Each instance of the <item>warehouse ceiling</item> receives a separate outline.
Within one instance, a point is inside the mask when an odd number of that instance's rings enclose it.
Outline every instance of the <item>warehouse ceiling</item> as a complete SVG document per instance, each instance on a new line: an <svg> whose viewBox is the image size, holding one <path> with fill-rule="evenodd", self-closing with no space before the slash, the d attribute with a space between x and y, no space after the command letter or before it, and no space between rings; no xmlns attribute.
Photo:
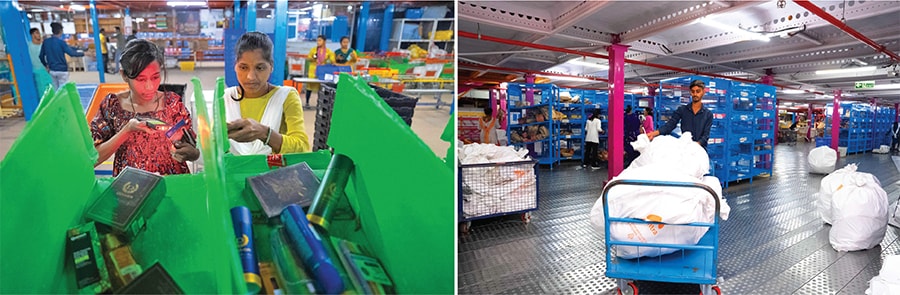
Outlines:
<svg viewBox="0 0 900 295"><path fill-rule="evenodd" d="M876 50L792 1L479 1L461 1L459 5L459 31L606 55L608 46L616 41L629 46L625 58L684 69L758 81L769 72L774 74L774 83L795 90L779 94L780 99L829 101L834 90L841 89L843 98L865 100L875 98L883 102L900 102L900 62ZM463 83L467 80L481 80L487 72L518 73L533 71L553 72L570 75L589 75L605 79L608 74L606 59L500 43L472 38L459 38L460 79ZM815 5L893 53L900 53L900 1L812 1ZM667 78L683 76L688 73L635 64L625 64L626 89L640 89L639 83L654 83ZM572 87L607 88L606 82L566 77L547 76L555 83ZM854 90L856 81L874 81L877 88L870 90ZM837 73L828 73L823 70L844 70ZM797 93L796 88L813 92Z"/></svg>

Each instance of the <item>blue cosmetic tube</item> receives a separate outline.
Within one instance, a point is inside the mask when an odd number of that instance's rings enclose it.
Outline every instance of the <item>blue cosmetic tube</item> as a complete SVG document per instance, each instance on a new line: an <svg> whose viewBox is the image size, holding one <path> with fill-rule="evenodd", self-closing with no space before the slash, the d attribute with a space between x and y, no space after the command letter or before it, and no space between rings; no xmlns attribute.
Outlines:
<svg viewBox="0 0 900 295"><path fill-rule="evenodd" d="M301 207L295 204L291 204L284 209L281 215L282 220L291 245L297 252L302 259L305 265L315 279L319 288L327 294L341 294L344 290L344 286L343 281L337 269L334 265L325 248L321 239L313 229Z"/></svg>
<svg viewBox="0 0 900 295"><path fill-rule="evenodd" d="M253 234L252 229L252 219L250 210L246 207L242 206L238 206L231 209L230 211L238 247L239 254L249 294L256 294L260 291L262 284L259 267L255 251Z"/></svg>

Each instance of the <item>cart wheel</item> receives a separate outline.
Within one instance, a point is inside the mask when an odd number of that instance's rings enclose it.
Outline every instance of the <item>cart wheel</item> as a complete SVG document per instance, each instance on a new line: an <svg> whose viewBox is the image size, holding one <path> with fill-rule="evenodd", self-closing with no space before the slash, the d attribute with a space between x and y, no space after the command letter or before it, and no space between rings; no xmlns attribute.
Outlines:
<svg viewBox="0 0 900 295"><path fill-rule="evenodd" d="M717 294L715 295L722 295L722 293L719 287L720 286L712 286L711 289L713 291ZM700 295L704 295L702 291L701 291ZM709 295L711 295L710 293Z"/></svg>
<svg viewBox="0 0 900 295"><path fill-rule="evenodd" d="M471 226L471 221L468 221L464 222L459 225L459 229L462 234L468 234Z"/></svg>
<svg viewBox="0 0 900 295"><path fill-rule="evenodd" d="M638 294L638 287L633 283L635 282L629 282L627 285L631 287L632 291L633 292L629 294L636 295ZM622 289L621 288L617 288L617 291L619 295L623 295Z"/></svg>
<svg viewBox="0 0 900 295"><path fill-rule="evenodd" d="M526 213L522 213L520 217L521 217L521 219L524 223L529 224L532 218L531 212L524 212Z"/></svg>

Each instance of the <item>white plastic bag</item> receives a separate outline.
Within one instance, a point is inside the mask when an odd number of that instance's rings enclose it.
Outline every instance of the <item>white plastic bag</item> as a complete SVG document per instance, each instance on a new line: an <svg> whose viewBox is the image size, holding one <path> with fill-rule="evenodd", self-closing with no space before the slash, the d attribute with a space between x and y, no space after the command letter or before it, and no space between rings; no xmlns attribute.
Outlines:
<svg viewBox="0 0 900 295"><path fill-rule="evenodd" d="M696 188L619 185L611 189L608 196L609 215L614 217L633 218L677 224L684 224L694 222L713 222L716 201L704 190ZM610 239L617 241L630 241L644 243L661 243L695 245L707 231L708 227L699 227L672 225L613 223L610 229ZM715 191L720 203L720 217L726 220L731 209L721 197L721 187L716 177L706 177L701 180L691 176L675 173L656 164L652 164L642 167L630 167L613 179L652 179L661 181L698 182L708 185ZM678 251L675 249L626 246L617 246L615 256L628 259L645 256L650 257L662 255ZM599 233L604 234L605 226L602 199L598 199L592 209L590 217L591 224Z"/></svg>
<svg viewBox="0 0 900 295"><path fill-rule="evenodd" d="M831 202L833 222L829 234L829 240L833 248L838 251L853 251L869 249L881 243L886 233L889 216L887 194L881 187L879 182L875 176L869 173L853 172L844 177L840 188L835 190Z"/></svg>
<svg viewBox="0 0 900 295"><path fill-rule="evenodd" d="M816 199L817 210L825 223L828 224L832 224L832 196L836 190L842 189L845 182L845 178L851 177L853 173L857 171L857 164L849 164L841 169L837 170L826 176L821 180L819 193Z"/></svg>
<svg viewBox="0 0 900 295"><path fill-rule="evenodd" d="M889 220L889 225L900 228L900 199L897 200L889 211L889 212L893 212L890 219Z"/></svg>
<svg viewBox="0 0 900 295"><path fill-rule="evenodd" d="M882 267L878 275L872 278L869 282L869 287L864 294L869 295L889 295L900 294L900 255L887 255L883 261Z"/></svg>
<svg viewBox="0 0 900 295"><path fill-rule="evenodd" d="M809 151L808 157L809 169L810 173L827 174L834 171L837 160L837 152L834 150L827 146L821 146Z"/></svg>
<svg viewBox="0 0 900 295"><path fill-rule="evenodd" d="M657 165L673 172L695 177L698 180L709 173L709 157L707 151L698 144L692 141L690 132L685 132L679 139L672 136L659 136L650 141L645 134L639 135L636 141L631 143L635 150L641 153L639 157L633 161L630 167L641 167L652 164Z"/></svg>

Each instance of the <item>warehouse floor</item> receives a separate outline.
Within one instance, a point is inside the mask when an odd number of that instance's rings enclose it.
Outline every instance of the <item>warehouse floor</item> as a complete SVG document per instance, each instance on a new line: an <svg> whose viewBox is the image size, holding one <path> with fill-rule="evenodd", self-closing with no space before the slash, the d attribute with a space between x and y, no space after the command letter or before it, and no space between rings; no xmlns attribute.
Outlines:
<svg viewBox="0 0 900 295"><path fill-rule="evenodd" d="M806 156L814 144L799 143L795 146L777 145L775 153L775 165L772 178L755 178L752 183L733 183L724 191L726 200L732 209L729 220L721 222L718 274L722 291L727 294L862 294L867 287L867 282L878 273L884 256L900 254L900 229L889 226L885 238L879 247L865 251L839 253L828 242L829 226L823 224L816 211L814 196L824 175L808 174ZM458 253L459 294L616 294L614 281L605 277L605 251L602 235L593 231L588 219L591 208L601 193L603 180L607 177L605 169L593 171L581 169L576 163L567 163L553 170L541 169L539 210L533 212L531 223L526 225L513 216L473 223L469 234L460 234ZM874 174L880 181L892 204L900 195L900 176L890 155L868 154L849 155L839 161L838 168L848 163L859 163L859 171ZM637 282L641 294L699 294L697 285L687 285Z"/></svg>

